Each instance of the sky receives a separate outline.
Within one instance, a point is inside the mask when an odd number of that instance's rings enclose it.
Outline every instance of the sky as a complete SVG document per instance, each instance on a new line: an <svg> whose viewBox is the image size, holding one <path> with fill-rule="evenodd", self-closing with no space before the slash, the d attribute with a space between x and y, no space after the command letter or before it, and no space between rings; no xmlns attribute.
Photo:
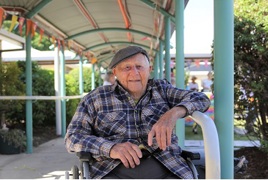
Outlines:
<svg viewBox="0 0 268 180"><path fill-rule="evenodd" d="M210 54L211 52L211 47L213 39L214 33L213 23L214 25L213 18L213 6L214 0L189 0L184 12L184 27L185 25L184 34L184 50L185 54ZM175 45L175 32L174 32L171 40L171 44Z"/></svg>

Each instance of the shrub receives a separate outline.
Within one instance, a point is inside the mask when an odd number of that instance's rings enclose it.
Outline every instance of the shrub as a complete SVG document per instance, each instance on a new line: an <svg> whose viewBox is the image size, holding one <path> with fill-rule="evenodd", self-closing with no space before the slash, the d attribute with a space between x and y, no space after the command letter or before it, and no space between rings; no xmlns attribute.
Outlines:
<svg viewBox="0 0 268 180"><path fill-rule="evenodd" d="M7 144L16 147L14 148L19 148L20 151L23 152L26 150L26 137L25 132L19 129L4 130L0 129L0 137L2 138L3 142L7 142Z"/></svg>

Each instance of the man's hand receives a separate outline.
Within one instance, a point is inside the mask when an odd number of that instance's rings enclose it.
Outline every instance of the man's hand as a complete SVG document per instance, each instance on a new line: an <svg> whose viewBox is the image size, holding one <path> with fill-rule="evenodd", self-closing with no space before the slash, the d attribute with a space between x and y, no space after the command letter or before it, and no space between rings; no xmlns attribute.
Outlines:
<svg viewBox="0 0 268 180"><path fill-rule="evenodd" d="M171 136L173 129L175 126L177 119L181 118L181 117L185 116L186 112L187 112L185 107L179 106L180 107L175 107L171 109L161 116L159 120L154 124L151 130L148 135L148 144L150 147L153 143L153 137L155 137L159 148L162 150L166 150L166 146L167 147L171 145Z"/></svg>
<svg viewBox="0 0 268 180"><path fill-rule="evenodd" d="M129 142L124 142L126 143L120 143L113 146L110 151L110 157L114 159L120 159L121 161L124 165L127 168L132 167L130 168L135 168L135 166L140 164L140 158L142 157L142 153L138 146Z"/></svg>

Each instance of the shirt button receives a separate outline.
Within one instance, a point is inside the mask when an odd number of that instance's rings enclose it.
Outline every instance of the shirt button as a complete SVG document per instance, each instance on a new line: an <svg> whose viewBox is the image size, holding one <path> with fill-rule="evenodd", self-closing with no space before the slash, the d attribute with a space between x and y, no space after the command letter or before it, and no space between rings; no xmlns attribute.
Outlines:
<svg viewBox="0 0 268 180"><path fill-rule="evenodd" d="M114 165L111 165L110 169L113 169L114 167Z"/></svg>

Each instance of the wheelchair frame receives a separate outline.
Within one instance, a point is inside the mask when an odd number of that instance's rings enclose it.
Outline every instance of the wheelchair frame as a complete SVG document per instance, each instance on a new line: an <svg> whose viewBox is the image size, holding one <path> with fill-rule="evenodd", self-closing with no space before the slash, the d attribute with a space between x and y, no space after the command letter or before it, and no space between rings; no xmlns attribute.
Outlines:
<svg viewBox="0 0 268 180"><path fill-rule="evenodd" d="M205 156L200 157L200 152L192 152L183 150L181 155L186 161L188 165L192 171L195 179L220 179L220 155L218 135L216 127L213 120L205 114L195 110L191 117L196 123L200 125L203 133L204 144ZM80 168L76 165L72 166L70 174L67 170L65 173L65 179L69 179L71 175L72 179L90 179L89 173L88 169L91 161L92 161L92 157L90 153L81 152L77 152L76 155L78 156L80 163ZM200 161L202 165L205 164L203 168L200 168ZM195 167L199 165L199 168Z"/></svg>

